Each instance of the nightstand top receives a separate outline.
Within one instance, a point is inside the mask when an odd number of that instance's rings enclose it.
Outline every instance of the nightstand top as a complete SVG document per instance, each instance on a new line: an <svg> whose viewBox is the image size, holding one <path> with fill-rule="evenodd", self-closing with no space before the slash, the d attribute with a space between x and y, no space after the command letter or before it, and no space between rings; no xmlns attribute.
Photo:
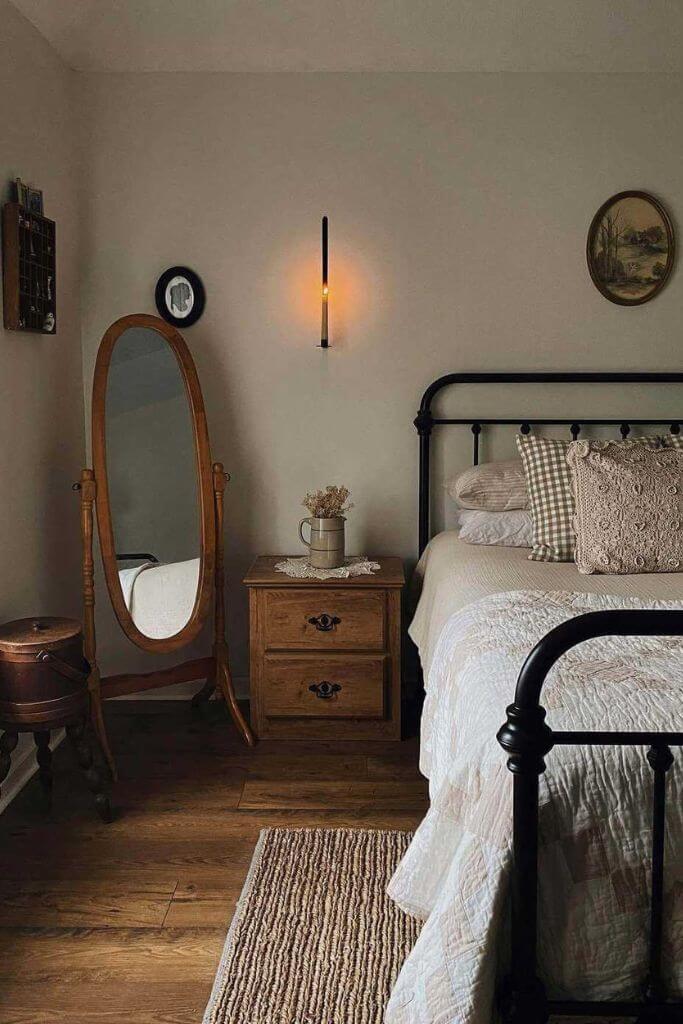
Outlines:
<svg viewBox="0 0 683 1024"><path fill-rule="evenodd" d="M396 556L368 556L369 560L378 562L381 567L377 572L367 575L351 576L347 578L331 578L324 580L295 578L274 569L274 565L287 557L298 557L294 556L275 555L257 557L242 582L249 587L285 587L372 588L403 587L405 580L402 559Z"/></svg>

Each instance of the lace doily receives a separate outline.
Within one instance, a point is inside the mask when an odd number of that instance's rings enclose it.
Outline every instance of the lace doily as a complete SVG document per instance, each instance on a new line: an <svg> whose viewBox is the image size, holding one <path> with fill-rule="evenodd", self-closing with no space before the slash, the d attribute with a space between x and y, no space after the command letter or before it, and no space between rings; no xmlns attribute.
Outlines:
<svg viewBox="0 0 683 1024"><path fill-rule="evenodd" d="M310 578L322 580L333 578L348 578L352 576L368 575L378 571L381 567L379 563L373 561L369 561L365 555L347 556L344 566L328 569L312 567L308 556L287 558L275 565L276 570L294 578Z"/></svg>

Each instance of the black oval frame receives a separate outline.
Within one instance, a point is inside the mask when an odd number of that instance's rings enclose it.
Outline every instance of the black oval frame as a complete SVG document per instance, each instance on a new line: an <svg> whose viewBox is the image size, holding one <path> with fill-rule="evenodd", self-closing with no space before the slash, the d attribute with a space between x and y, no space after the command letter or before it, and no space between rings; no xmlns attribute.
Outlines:
<svg viewBox="0 0 683 1024"><path fill-rule="evenodd" d="M605 298L616 304L626 306L637 306L649 301L657 295L667 283L673 270L676 256L675 234L671 219L667 211L659 200L651 194L640 190L626 190L613 195L602 204L592 219L589 229L586 246L586 255L589 272L595 286ZM634 299L623 298L613 294L599 277L594 265L593 247L598 228L606 211L617 202L627 198L637 198L649 203L655 208L665 227L667 238L667 260L664 275L647 295Z"/></svg>
<svg viewBox="0 0 683 1024"><path fill-rule="evenodd" d="M197 274L189 268L182 266L168 268L159 278L155 290L155 300L158 312L166 322L178 327L191 326L201 317L205 307L205 292L203 283ZM189 315L183 318L174 316L168 309L165 298L166 289L170 280L178 275L186 278L192 287L195 299L193 307Z"/></svg>

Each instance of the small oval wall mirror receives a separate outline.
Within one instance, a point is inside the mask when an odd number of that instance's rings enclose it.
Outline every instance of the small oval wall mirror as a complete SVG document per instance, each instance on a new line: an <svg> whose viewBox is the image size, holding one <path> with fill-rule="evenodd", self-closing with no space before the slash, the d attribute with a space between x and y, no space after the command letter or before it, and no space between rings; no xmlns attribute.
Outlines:
<svg viewBox="0 0 683 1024"><path fill-rule="evenodd" d="M105 574L114 610L127 636L144 649L171 650L188 642L199 632L208 608L215 552L210 452L201 392L192 358L178 330L156 317L138 314L119 319L105 334L98 353L93 393L93 454L97 484L96 507Z"/></svg>

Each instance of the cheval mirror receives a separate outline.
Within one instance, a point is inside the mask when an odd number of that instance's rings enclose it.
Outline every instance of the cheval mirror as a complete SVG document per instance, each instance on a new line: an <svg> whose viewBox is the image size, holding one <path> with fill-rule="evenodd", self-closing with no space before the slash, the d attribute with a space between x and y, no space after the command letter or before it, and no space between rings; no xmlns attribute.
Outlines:
<svg viewBox="0 0 683 1024"><path fill-rule="evenodd" d="M106 699L182 682L206 680L192 701L198 705L218 690L245 741L252 746L255 739L236 702L229 666L225 627L223 548L223 494L228 478L221 463L212 463L203 399L194 361L180 332L155 315L135 314L118 319L105 333L97 353L92 396L92 441L93 469L84 469L76 489L80 491L83 552L84 653L91 667L89 682L93 726L113 775L117 774L104 723L101 703ZM97 659L94 613L93 504L95 508L104 573L113 610L126 637L146 653L171 653L194 641L210 615L215 626L212 655L148 673L100 677Z"/></svg>

